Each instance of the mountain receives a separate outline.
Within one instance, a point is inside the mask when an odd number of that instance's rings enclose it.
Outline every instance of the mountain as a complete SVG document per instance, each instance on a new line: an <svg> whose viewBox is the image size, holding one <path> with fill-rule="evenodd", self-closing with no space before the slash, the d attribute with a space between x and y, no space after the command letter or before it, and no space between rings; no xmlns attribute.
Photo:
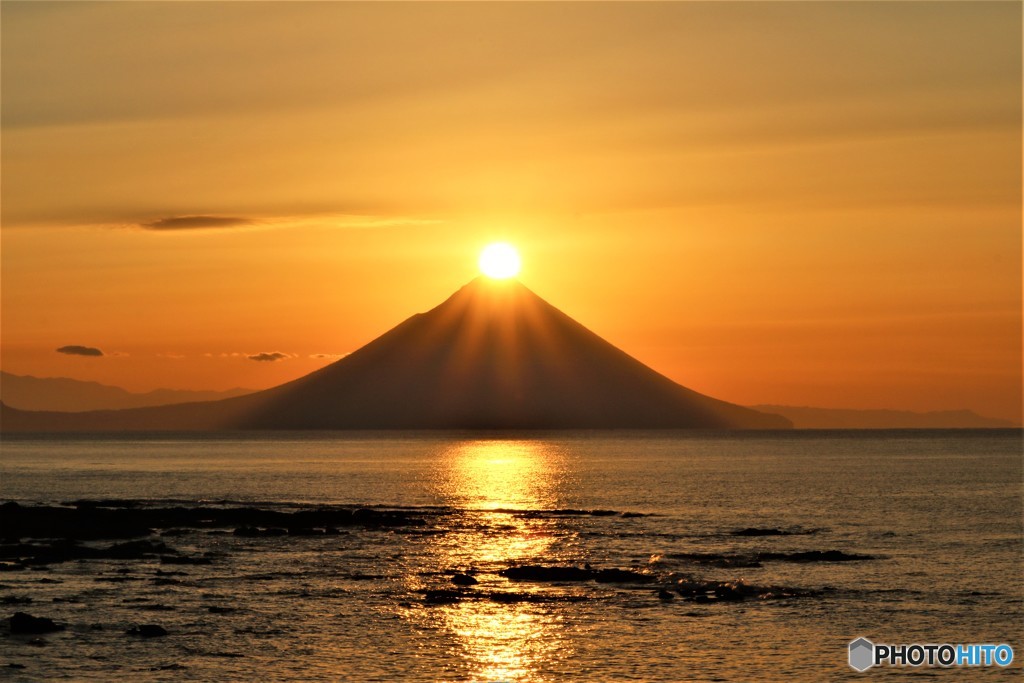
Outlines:
<svg viewBox="0 0 1024 683"><path fill-rule="evenodd" d="M957 428L1010 428L1019 426L1009 421L981 416L969 410L939 411L921 413L912 411L835 409L770 405L756 405L754 409L783 416L790 420L796 429L896 429L907 428L930 429Z"/></svg>
<svg viewBox="0 0 1024 683"><path fill-rule="evenodd" d="M514 280L498 281L477 278L432 310L414 316L345 358L299 379L265 391L209 403L71 414L22 412L5 406L1 414L3 430L127 430L318 429L600 429L612 428L790 429L789 420L711 398L678 385L605 341Z"/></svg>
<svg viewBox="0 0 1024 683"><path fill-rule="evenodd" d="M119 409L202 401L211 401L251 393L252 390L237 388L224 391L195 391L160 389L144 393L133 393L118 387L67 378L42 378L18 375L0 371L0 398L6 405L24 410L76 412L109 409Z"/></svg>

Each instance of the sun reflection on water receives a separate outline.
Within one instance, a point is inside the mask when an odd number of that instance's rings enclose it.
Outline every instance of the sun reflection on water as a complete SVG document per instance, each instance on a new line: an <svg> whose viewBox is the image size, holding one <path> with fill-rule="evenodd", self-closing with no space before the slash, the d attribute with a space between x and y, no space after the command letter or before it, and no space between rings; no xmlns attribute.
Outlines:
<svg viewBox="0 0 1024 683"><path fill-rule="evenodd" d="M460 507L490 510L505 509L535 509L551 505L554 501L553 462L554 452L542 442L524 441L473 441L459 444L449 453L447 460L448 471L443 485L445 495L449 502Z"/></svg>
<svg viewBox="0 0 1024 683"><path fill-rule="evenodd" d="M541 601L523 600L514 596L538 596L545 588L511 583L496 573L511 563L539 562L554 552L556 519L520 513L557 507L560 477L559 454L548 444L530 441L471 441L454 446L440 461L436 479L441 498L449 505L462 511L462 521L434 544L439 571L474 571L479 584L466 592L469 597L452 604L434 606L422 612L452 638L452 654L459 658L474 681L544 681L553 661L572 655L572 648L563 629L560 605ZM495 595L510 598L506 600L494 600Z"/></svg>

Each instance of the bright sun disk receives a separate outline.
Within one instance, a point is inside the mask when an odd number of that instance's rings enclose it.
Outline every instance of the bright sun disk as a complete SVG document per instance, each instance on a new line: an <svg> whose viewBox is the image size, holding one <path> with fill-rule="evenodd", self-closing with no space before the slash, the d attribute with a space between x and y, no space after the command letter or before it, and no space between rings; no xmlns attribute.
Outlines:
<svg viewBox="0 0 1024 683"><path fill-rule="evenodd" d="M520 257L515 247L507 243L499 242L486 246L481 253L478 264L481 271L489 277L496 279L504 279L513 277L519 273L521 265Z"/></svg>

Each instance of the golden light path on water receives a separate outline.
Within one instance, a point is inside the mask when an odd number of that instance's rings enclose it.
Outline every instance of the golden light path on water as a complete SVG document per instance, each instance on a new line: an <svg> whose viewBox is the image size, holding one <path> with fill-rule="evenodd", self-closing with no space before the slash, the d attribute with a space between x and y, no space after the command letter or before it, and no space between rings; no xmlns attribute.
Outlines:
<svg viewBox="0 0 1024 683"><path fill-rule="evenodd" d="M510 564L548 555L553 542L552 519L515 515L513 511L546 509L555 506L559 472L557 452L540 441L469 441L454 446L443 459L437 480L443 497L450 505L469 511L462 530L448 534L436 547L440 567L478 570L479 590L526 592L542 590L532 586L512 584L495 573ZM517 601L505 603L488 600L466 600L436 607L430 611L439 627L454 635L457 648L474 681L548 681L543 672L555 661L572 655L572 648L563 631L561 614L549 604Z"/></svg>

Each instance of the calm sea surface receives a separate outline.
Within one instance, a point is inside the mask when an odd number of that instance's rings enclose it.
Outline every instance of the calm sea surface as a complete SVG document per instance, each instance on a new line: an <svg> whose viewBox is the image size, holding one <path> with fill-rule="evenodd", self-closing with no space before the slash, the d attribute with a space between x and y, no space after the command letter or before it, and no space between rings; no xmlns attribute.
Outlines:
<svg viewBox="0 0 1024 683"><path fill-rule="evenodd" d="M597 434L308 434L230 437L6 438L0 448L0 500L52 504L82 499L138 499L142 506L245 504L288 511L325 504L404 509L426 522L415 529L350 528L338 535L243 537L222 529L188 529L153 537L182 552L214 558L208 565L162 567L158 560L79 560L0 574L5 618L19 609L69 626L36 642L5 634L0 639L0 676L15 680L73 680L647 681L848 680L925 674L942 679L1019 677L1024 653L1024 573L1022 569L1022 443L1020 431L983 432L832 432L748 435L653 433ZM1012 670L877 669L858 675L846 666L847 642L859 636L886 643L1011 643L1017 655ZM629 569L651 576L651 583L512 581L498 573L516 565L568 566ZM754 588L743 601L690 600L675 587L741 579ZM453 590L452 572L470 572L480 582L449 602L425 599L430 590ZM834 551L873 558L841 562L785 560L803 551ZM139 623L160 623L171 635L152 639L128 638L124 629ZM779 535L736 535L749 528Z"/></svg>

